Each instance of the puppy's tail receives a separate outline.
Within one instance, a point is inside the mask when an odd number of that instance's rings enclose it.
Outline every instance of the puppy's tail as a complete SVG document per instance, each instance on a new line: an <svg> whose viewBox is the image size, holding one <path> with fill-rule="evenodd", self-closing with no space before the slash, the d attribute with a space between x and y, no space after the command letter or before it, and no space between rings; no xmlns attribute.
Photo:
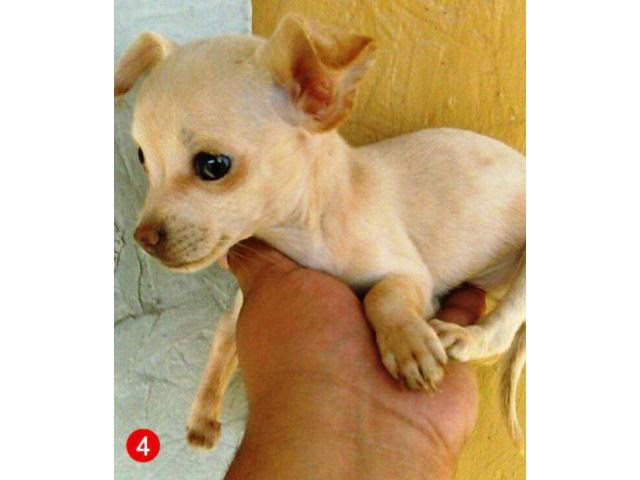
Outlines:
<svg viewBox="0 0 640 480"><path fill-rule="evenodd" d="M507 352L503 368L500 387L502 408L507 419L509 433L522 453L524 444L524 438L518 418L516 405L517 393L519 381L525 362L526 340L526 323L523 323L517 332L513 342L510 348Z"/></svg>

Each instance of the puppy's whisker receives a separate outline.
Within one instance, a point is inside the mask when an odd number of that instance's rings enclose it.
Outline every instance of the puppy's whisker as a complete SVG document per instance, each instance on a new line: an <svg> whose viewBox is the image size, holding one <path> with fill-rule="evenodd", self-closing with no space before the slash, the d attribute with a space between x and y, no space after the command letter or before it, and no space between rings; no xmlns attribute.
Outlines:
<svg viewBox="0 0 640 480"><path fill-rule="evenodd" d="M244 255L236 250L232 251L229 251L229 254L235 254L239 257L251 261L257 257L261 260L266 262L269 266L275 269L284 272L288 270L282 266L282 264L273 260L263 253L255 249L242 245L245 249L251 253L250 255Z"/></svg>
<svg viewBox="0 0 640 480"><path fill-rule="evenodd" d="M263 253L251 248L244 245L237 245L237 247L241 247L248 251L251 255L244 255L244 258L249 259L256 257L260 259L265 261L271 265L275 265L277 264L273 260ZM233 253L240 253L236 251L238 250L234 250Z"/></svg>
<svg viewBox="0 0 640 480"><path fill-rule="evenodd" d="M273 266L281 267L279 263L274 261L274 260L267 255L260 251L247 245L240 243L235 246L237 247L241 247L252 253L254 256L258 257ZM247 258L249 257L244 257Z"/></svg>
<svg viewBox="0 0 640 480"><path fill-rule="evenodd" d="M228 251L228 256L232 258L237 258L242 259L246 261L251 261L252 259L251 258L236 251ZM242 264L242 262L238 263L238 268L243 269L243 268L247 268L246 265Z"/></svg>
<svg viewBox="0 0 640 480"><path fill-rule="evenodd" d="M229 251L228 254L229 256L233 257L242 258L240 259L250 260L250 257L247 256L240 253L236 251Z"/></svg>

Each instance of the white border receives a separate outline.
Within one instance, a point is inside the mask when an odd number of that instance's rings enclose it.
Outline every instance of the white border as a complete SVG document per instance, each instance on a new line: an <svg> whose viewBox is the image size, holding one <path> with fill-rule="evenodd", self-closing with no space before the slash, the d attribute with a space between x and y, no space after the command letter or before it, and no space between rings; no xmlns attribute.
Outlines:
<svg viewBox="0 0 640 480"><path fill-rule="evenodd" d="M0 360L4 390L0 400L3 460L0 471L38 479L60 471L67 479L113 477L113 267L112 250L113 186L113 102L112 98L113 14L111 2L33 2L4 8L1 36L3 46L2 105L3 124L0 253L3 288ZM631 478L635 473L639 396L636 384L640 335L636 275L640 271L638 115L638 15L633 3L531 2L528 9L528 321L528 477L534 479Z"/></svg>
<svg viewBox="0 0 640 480"><path fill-rule="evenodd" d="M0 238L2 293L0 364L2 368L2 393L0 397L2 457L0 476L4 478L113 478L113 92L113 4L109 2L74 2L16 2L3 6L1 36L3 48L1 81L3 134L0 199L2 225Z"/></svg>
<svg viewBox="0 0 640 480"><path fill-rule="evenodd" d="M640 400L637 385L640 345L640 311L637 275L640 270L639 199L640 185L639 123L638 12L633 2L529 2L527 11L528 45L527 54L528 266L527 417L528 475L530 479L631 478L638 475L636 463Z"/></svg>

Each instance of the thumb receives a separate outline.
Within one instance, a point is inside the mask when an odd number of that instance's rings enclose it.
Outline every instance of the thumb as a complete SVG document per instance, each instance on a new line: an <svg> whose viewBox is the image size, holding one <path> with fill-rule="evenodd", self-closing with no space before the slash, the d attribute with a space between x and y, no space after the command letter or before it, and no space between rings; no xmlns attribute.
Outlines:
<svg viewBox="0 0 640 480"><path fill-rule="evenodd" d="M436 318L463 326L474 325L485 312L486 304L486 293L480 288L465 284L449 293L444 300L441 310L436 314Z"/></svg>
<svg viewBox="0 0 640 480"><path fill-rule="evenodd" d="M246 295L260 284L265 282L274 280L274 277L279 277L300 267L290 259L275 249L261 241L254 238L250 238L235 245L228 251L228 260L229 268L236 276L241 290Z"/></svg>

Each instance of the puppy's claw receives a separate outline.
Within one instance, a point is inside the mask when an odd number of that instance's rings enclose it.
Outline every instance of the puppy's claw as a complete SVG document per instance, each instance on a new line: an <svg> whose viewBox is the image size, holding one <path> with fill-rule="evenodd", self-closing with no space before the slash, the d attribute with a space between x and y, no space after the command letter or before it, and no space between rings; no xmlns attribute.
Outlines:
<svg viewBox="0 0 640 480"><path fill-rule="evenodd" d="M435 331L425 322L421 319L413 319L401 325L377 329L377 340L383 363L391 375L397 379L401 379L409 388L427 391L436 391L436 385L442 378L444 374L443 368L447 361L447 355Z"/></svg>
<svg viewBox="0 0 640 480"><path fill-rule="evenodd" d="M429 380L429 393L435 394L436 393L439 391L438 384L433 381Z"/></svg>
<svg viewBox="0 0 640 480"><path fill-rule="evenodd" d="M404 375L405 381L410 388L415 389L424 389L426 385L424 381L416 363L410 363L402 367Z"/></svg>
<svg viewBox="0 0 640 480"><path fill-rule="evenodd" d="M398 372L398 366L394 355L389 352L382 357L383 364L387 370L395 380L400 380Z"/></svg>

